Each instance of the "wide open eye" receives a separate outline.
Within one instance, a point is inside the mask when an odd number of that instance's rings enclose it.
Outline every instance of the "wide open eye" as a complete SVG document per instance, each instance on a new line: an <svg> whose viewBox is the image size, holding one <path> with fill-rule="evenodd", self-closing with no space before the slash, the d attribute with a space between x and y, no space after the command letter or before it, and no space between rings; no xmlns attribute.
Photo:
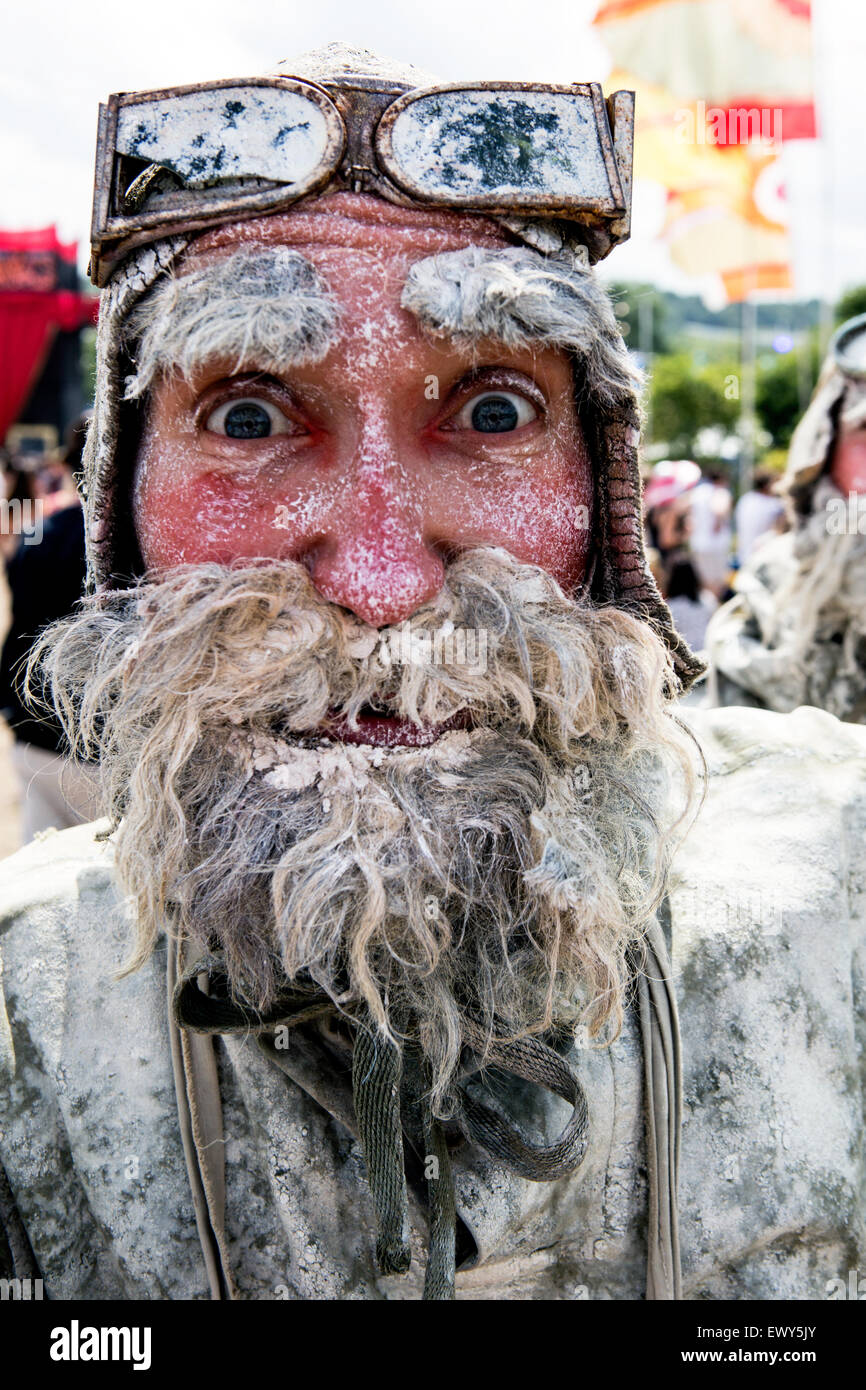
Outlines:
<svg viewBox="0 0 866 1390"><path fill-rule="evenodd" d="M489 390L470 397L449 423L451 428L468 429L483 433L508 433L538 418L539 412L535 405L520 394L497 390Z"/></svg>
<svg viewBox="0 0 866 1390"><path fill-rule="evenodd" d="M212 411L206 420L206 430L232 439L245 440L266 438L272 435L289 433L292 427L285 415L272 402L259 398L242 398L225 402Z"/></svg>

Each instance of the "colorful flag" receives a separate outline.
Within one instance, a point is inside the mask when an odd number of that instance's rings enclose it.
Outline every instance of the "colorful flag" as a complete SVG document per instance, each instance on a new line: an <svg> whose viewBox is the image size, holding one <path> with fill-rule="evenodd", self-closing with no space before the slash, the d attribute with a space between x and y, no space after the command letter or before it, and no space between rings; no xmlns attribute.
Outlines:
<svg viewBox="0 0 866 1390"><path fill-rule="evenodd" d="M635 176L663 183L668 191L664 233L675 263L691 275L719 274L729 301L744 299L753 289L782 289L792 285L786 209L778 156L784 140L815 137L816 123L811 67L811 6L808 0L605 0L594 20L616 63L609 85L636 90Z"/></svg>

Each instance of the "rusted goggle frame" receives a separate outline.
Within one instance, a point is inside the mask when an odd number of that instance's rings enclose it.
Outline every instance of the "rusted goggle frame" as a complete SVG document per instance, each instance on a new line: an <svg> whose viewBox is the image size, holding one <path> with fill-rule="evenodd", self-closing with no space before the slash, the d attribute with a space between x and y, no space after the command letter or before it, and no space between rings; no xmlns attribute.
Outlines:
<svg viewBox="0 0 866 1390"><path fill-rule="evenodd" d="M91 242L91 279L101 288L118 260L136 247L169 235L201 231L228 221L238 221L278 211L311 194L340 189L370 192L402 206L433 206L504 216L558 217L578 225L593 262L629 236L633 139L634 93L618 91L605 100L599 84L552 85L499 82L456 83L413 89L358 78L338 84L316 84L293 76L226 80L147 92L114 94L100 107ZM415 101L441 93L498 92L573 94L591 107L608 185L607 196L573 197L526 190L517 195L494 190L432 197L405 175L393 150L394 123ZM325 119L326 137L323 155L308 177L294 184L261 182L256 188L178 188L155 209L128 210L123 203L141 170L117 152L118 116L124 108L229 88L270 88L297 93L314 103Z"/></svg>

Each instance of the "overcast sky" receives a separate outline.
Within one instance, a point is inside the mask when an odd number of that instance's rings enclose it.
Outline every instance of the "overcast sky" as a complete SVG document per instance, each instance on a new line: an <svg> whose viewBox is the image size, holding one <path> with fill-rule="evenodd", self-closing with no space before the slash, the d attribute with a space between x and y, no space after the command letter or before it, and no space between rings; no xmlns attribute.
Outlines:
<svg viewBox="0 0 866 1390"><path fill-rule="evenodd" d="M66 0L29 0L4 7L0 64L0 227L16 228L56 223L64 238L80 240L83 265L90 218L97 106L111 92L267 72L281 59L333 40L360 44L415 63L450 80L478 77L561 82L605 79L611 63L590 25L596 0L419 0L315 0L300 4L262 0L156 0L78 5ZM866 143L862 99L866 84L866 0L815 0L817 85L824 139L787 146L783 158L792 215L797 293L834 297L847 285L866 282ZM636 190L632 243L615 252L604 269L619 278L648 278L686 292L707 288L678 274L656 236L661 216L660 191L650 185Z"/></svg>

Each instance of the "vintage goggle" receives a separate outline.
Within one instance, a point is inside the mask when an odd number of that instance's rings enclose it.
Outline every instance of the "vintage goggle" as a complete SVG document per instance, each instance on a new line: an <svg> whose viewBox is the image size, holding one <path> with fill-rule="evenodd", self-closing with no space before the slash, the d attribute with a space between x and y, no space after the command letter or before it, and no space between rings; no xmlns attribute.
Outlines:
<svg viewBox="0 0 866 1390"><path fill-rule="evenodd" d="M598 83L558 86L492 82L444 85L413 90L360 78L318 85L292 76L227 80L174 89L113 95L100 109L92 231L91 277L101 287L119 258L150 240L278 211L307 195L340 189L371 192L401 205L432 206L506 216L557 217L579 224L591 260L597 260L629 234L634 93L617 91L606 100Z"/></svg>
<svg viewBox="0 0 866 1390"><path fill-rule="evenodd" d="M866 380L866 314L861 314L843 323L833 336L829 349L838 368L848 377L859 380Z"/></svg>

